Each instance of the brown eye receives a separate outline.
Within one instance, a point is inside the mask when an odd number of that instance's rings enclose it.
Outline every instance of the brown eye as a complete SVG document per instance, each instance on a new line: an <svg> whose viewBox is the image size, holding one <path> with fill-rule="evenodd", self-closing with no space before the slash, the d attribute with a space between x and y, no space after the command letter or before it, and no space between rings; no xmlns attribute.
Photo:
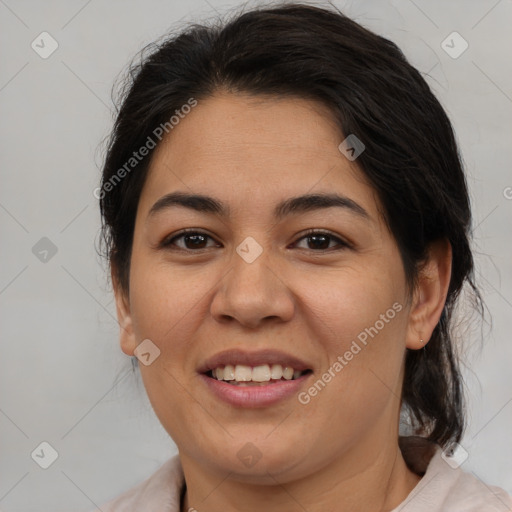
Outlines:
<svg viewBox="0 0 512 512"><path fill-rule="evenodd" d="M220 246L210 236L205 233L193 231L187 231L167 239L162 242L162 247L169 247L174 246L180 249L191 251L205 249L211 247ZM214 244L207 245L210 241Z"/></svg>
<svg viewBox="0 0 512 512"><path fill-rule="evenodd" d="M221 247L211 236L203 232L197 231L186 231L168 238L163 241L161 246L165 248L176 248L184 251L188 251L192 252L213 247ZM317 252L331 250L338 250L351 247L350 245L339 238L327 232L310 232L300 238L296 245L299 248L311 250ZM304 244L305 241L305 246L300 247L300 243Z"/></svg>
<svg viewBox="0 0 512 512"><path fill-rule="evenodd" d="M298 242L306 241L306 247L298 247L316 251L324 251L330 249L335 249L348 248L350 244L348 244L339 238L329 233L323 232L311 232L300 238Z"/></svg>

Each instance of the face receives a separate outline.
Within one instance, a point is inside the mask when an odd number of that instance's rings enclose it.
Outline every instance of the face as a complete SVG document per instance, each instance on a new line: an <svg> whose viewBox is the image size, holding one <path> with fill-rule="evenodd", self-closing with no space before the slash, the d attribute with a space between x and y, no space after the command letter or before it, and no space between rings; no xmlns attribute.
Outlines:
<svg viewBox="0 0 512 512"><path fill-rule="evenodd" d="M411 304L397 245L382 219L375 191L367 184L355 161L351 162L337 148L344 138L323 106L303 99L270 99L225 93L200 102L156 149L138 207L131 260L129 297L117 292L122 348L129 355L145 339L146 364L139 364L146 390L158 418L178 446L181 456L190 458L213 471L229 471L237 478L255 481L269 472L281 476L281 481L304 477L340 457L354 455L354 472L362 450L370 457L391 435L396 437L404 351L412 339ZM203 371L236 363L247 363L233 370L246 379L247 367L261 367L253 379L268 378L267 371L282 360L282 366L301 367L304 371L297 379L239 385L216 381ZM224 358L215 356L234 350Z"/></svg>

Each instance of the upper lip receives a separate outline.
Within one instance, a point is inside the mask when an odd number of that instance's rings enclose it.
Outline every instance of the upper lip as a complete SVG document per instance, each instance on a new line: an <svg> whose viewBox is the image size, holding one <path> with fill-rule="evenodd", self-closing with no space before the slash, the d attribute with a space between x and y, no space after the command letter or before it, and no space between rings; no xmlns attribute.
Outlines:
<svg viewBox="0 0 512 512"><path fill-rule="evenodd" d="M297 371L302 371L312 369L310 365L298 358L290 354L280 351L272 349L267 349L255 351L246 351L238 349L230 349L215 354L202 363L198 369L198 373L205 373L215 368L228 365L237 365L257 366L267 364L279 364L290 367Z"/></svg>

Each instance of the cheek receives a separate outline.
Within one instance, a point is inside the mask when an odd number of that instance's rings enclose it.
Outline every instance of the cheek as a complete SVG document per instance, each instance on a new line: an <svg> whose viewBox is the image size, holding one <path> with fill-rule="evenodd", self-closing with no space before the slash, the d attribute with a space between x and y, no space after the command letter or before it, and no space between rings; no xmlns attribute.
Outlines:
<svg viewBox="0 0 512 512"><path fill-rule="evenodd" d="M164 352L172 348L174 357L180 351L180 347L187 344L189 338L187 334L197 323L204 311L204 301L206 292L214 285L215 277L204 269L192 272L187 268L181 268L140 256L133 259L130 285L131 289L130 296L134 329L139 338L151 338Z"/></svg>
<svg viewBox="0 0 512 512"><path fill-rule="evenodd" d="M328 272L320 270L316 273L298 274L295 279L295 291L304 310L299 313L315 323L316 330L320 330L323 339L328 341L329 351L347 348L347 343L360 337L363 342L368 329L376 336L375 329L384 337L392 332L396 333L404 328L404 306L405 294L401 276L396 274L390 269L368 265L361 268L354 267Z"/></svg>
<svg viewBox="0 0 512 512"><path fill-rule="evenodd" d="M184 271L136 254L132 261L132 271L130 279L130 300L134 333L138 343L145 339L150 339L158 348L160 353L157 359L149 366L139 365L147 393L158 415L160 410L164 411L168 409L170 404L179 404L186 401L187 394L182 391L190 386L190 379L194 372L193 349L192 342L202 321L205 317L205 293L213 286L212 273Z"/></svg>
<svg viewBox="0 0 512 512"><path fill-rule="evenodd" d="M316 386L307 390L309 396L319 396L319 411L337 411L344 416L349 409L354 416L372 414L371 407L379 408L395 393L399 395L400 373L405 346L406 314L404 290L399 275L383 271L372 273L368 266L366 271L355 268L325 275L319 272L317 276L310 276L301 284L303 291L298 293L304 298L302 317L309 319L311 332L315 333L316 343L327 355ZM359 407L361 403L367 404L364 408ZM321 401L328 402L320 406Z"/></svg>
<svg viewBox="0 0 512 512"><path fill-rule="evenodd" d="M201 411L191 411L197 405L186 391L192 389L194 383L191 379L193 365L191 345L205 312L205 294L213 285L211 272L193 272L157 262L140 254L134 254L130 279L130 300L134 332L138 342L148 338L159 348L160 354L150 366L138 364L148 397L157 416L173 439L187 439L191 414L201 418Z"/></svg>

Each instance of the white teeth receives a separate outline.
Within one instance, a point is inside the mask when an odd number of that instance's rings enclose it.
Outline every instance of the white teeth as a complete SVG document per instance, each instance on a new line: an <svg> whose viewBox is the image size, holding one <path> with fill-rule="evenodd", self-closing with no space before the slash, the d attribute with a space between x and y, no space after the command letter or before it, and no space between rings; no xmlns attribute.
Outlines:
<svg viewBox="0 0 512 512"><path fill-rule="evenodd" d="M293 368L289 367L285 367L283 370L283 375L284 379L289 380L290 380L293 378L294 372Z"/></svg>
<svg viewBox="0 0 512 512"><path fill-rule="evenodd" d="M283 369L281 365L277 364L273 364L271 368L271 378L274 379L281 379L283 375Z"/></svg>
<svg viewBox="0 0 512 512"><path fill-rule="evenodd" d="M235 378L235 367L232 365L226 365L224 368L223 373L223 377L222 375L221 379L226 380L234 380Z"/></svg>
<svg viewBox="0 0 512 512"><path fill-rule="evenodd" d="M260 365L262 366L257 366L252 369L252 380L256 382L259 382L270 381L271 377L269 365Z"/></svg>
<svg viewBox="0 0 512 512"><path fill-rule="evenodd" d="M236 365L235 368L235 380L238 382L252 381L252 370L250 366L242 365Z"/></svg>
<svg viewBox="0 0 512 512"><path fill-rule="evenodd" d="M242 382L268 382L272 380L282 380L280 379L290 380L299 378L304 373L289 366L283 366L279 364L273 364L271 365L265 364L253 367L245 365L227 365L224 367L218 367L212 370L212 376L218 380Z"/></svg>

